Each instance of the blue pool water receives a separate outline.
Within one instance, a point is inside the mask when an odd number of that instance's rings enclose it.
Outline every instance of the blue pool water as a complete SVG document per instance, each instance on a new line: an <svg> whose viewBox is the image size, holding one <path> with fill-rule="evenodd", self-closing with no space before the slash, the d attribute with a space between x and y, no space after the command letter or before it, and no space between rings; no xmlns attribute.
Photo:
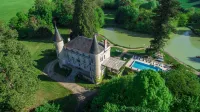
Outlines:
<svg viewBox="0 0 200 112"><path fill-rule="evenodd" d="M143 70L150 69L156 71L160 71L162 70L158 67L155 67L151 65L147 65L147 64L136 61L132 64L132 68L133 67L137 69Z"/></svg>

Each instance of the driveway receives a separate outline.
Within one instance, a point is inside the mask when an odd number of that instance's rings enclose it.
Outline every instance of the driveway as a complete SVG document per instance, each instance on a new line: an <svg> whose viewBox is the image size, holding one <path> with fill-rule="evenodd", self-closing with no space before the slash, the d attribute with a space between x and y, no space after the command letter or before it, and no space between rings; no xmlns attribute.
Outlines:
<svg viewBox="0 0 200 112"><path fill-rule="evenodd" d="M75 110L77 111L75 112L81 112L82 109L89 99L93 98L97 92L96 90L88 90L80 86L75 83L75 76L76 76L78 71L74 68L72 68L72 70L71 74L67 77L65 77L59 74L54 72L54 67L58 61L59 60L55 60L47 64L44 70L44 75L45 75L56 81L60 84L67 89L71 90L72 91L74 95L76 95L78 103Z"/></svg>

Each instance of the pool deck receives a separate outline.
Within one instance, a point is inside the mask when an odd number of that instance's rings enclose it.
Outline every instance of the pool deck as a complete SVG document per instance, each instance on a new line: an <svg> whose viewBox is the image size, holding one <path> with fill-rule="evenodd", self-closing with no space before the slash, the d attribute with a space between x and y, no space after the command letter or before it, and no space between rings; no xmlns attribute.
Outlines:
<svg viewBox="0 0 200 112"><path fill-rule="evenodd" d="M162 66L158 66L160 65L154 61L151 61L151 63L149 63L145 61L139 59L135 59L134 56L127 62L127 64L125 66L134 70L139 71L141 71L139 69L131 67L131 66L135 60L136 61L149 65L152 65L156 67L158 67L164 71L167 71L169 69L165 67L164 66L166 66L166 65L162 63L163 66ZM140 58L142 57L137 57Z"/></svg>

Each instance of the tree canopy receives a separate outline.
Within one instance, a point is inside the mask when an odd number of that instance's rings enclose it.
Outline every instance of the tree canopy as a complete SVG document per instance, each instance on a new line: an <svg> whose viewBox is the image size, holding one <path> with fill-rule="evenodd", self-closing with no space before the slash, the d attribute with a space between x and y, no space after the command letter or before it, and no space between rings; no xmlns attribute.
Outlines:
<svg viewBox="0 0 200 112"><path fill-rule="evenodd" d="M121 112L121 110L125 109L139 109L144 108L145 110L168 111L169 111L169 107L172 101L172 96L168 89L165 85L165 82L160 75L156 72L149 70L151 71L142 71L139 73L134 77L129 75L121 78L117 78L107 83L100 88L98 96L93 100L92 105L92 110L96 112L97 111L108 111Z"/></svg>
<svg viewBox="0 0 200 112"><path fill-rule="evenodd" d="M58 109L60 109L60 106L53 103L51 104L47 103L43 105L36 108L35 111L36 112L62 112Z"/></svg>
<svg viewBox="0 0 200 112"><path fill-rule="evenodd" d="M174 99L173 105L171 107L171 111L181 112L194 111L200 111L200 81L198 77L194 74L189 71L179 69L177 70L173 70L169 72L163 73L162 75L166 81L166 85L169 89L173 95L174 96L173 100Z"/></svg>
<svg viewBox="0 0 200 112"><path fill-rule="evenodd" d="M23 45L14 38L18 34L11 34L9 35L10 30L6 30L9 28L3 26L1 23L0 28L4 30L0 30L0 111L20 111L33 100L33 95L37 88L37 79L33 74L32 67L33 69L33 62L31 59L30 53L28 51Z"/></svg>
<svg viewBox="0 0 200 112"><path fill-rule="evenodd" d="M95 1L91 0L76 0L75 3L75 9L73 17L73 24L72 29L73 33L73 37L75 37L79 35L84 36L91 38L93 37L95 33L97 33L98 28L100 28L104 23L104 14L101 8L97 7L97 5Z"/></svg>
<svg viewBox="0 0 200 112"><path fill-rule="evenodd" d="M170 23L171 19L175 18L178 13L180 6L179 7L179 2L176 0L158 0L159 4L157 9L155 9L155 13L156 13L153 18L154 22L153 29L153 34L154 40L151 41L151 47L153 51L157 51L164 47L167 38L168 39L169 39L169 35L173 30L173 28L171 24Z"/></svg>

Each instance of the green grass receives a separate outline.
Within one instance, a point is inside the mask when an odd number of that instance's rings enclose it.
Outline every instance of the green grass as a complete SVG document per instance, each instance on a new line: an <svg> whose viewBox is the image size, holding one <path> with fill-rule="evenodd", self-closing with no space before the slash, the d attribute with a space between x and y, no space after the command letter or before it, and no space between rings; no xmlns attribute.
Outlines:
<svg viewBox="0 0 200 112"><path fill-rule="evenodd" d="M177 61L172 57L165 52L162 52L164 56L164 62L168 64L174 64L175 65L180 63Z"/></svg>
<svg viewBox="0 0 200 112"><path fill-rule="evenodd" d="M112 47L111 50L111 56L114 57L120 56L120 55L123 51L124 50L116 47ZM119 52L117 52L118 49Z"/></svg>
<svg viewBox="0 0 200 112"><path fill-rule="evenodd" d="M39 86L39 90L36 92L35 97L35 101L32 106L25 108L28 110L44 104L46 102L53 102L60 105L62 110L65 111L69 112L73 112L76 105L76 100L75 96L73 96L71 91L66 89L56 82L47 77L48 76L41 75L44 68L49 62L57 58L56 55L55 47L53 43L52 38L49 38L41 40L31 39L20 41L21 43L25 45L30 52L33 60L35 61L35 66L36 70L35 75L37 75L38 79L40 80L38 86ZM62 35L67 37L69 30L65 29L59 29L59 30Z"/></svg>
<svg viewBox="0 0 200 112"><path fill-rule="evenodd" d="M129 50L128 53L134 55L145 55L145 50Z"/></svg>
<svg viewBox="0 0 200 112"><path fill-rule="evenodd" d="M59 64L57 63L54 68L54 71L59 74L66 77L67 76L69 76L72 71L72 69L68 67L64 68L60 68Z"/></svg>
<svg viewBox="0 0 200 112"><path fill-rule="evenodd" d="M48 77L43 75L38 75L39 81L39 90L36 92L35 97L35 101L33 105L32 104L32 108L34 108L38 106L42 105L47 102L53 102L60 105L61 110L69 112L73 112L77 103L76 98L73 94L72 96L72 92L66 89L56 82L52 80ZM38 74L41 72L39 70Z"/></svg>
<svg viewBox="0 0 200 112"><path fill-rule="evenodd" d="M34 0L0 0L1 4L0 2L0 20L4 21L5 22L9 22L10 18L14 17L16 14L16 13L21 11L23 12L27 12L29 9L30 8L33 6L34 2Z"/></svg>
<svg viewBox="0 0 200 112"><path fill-rule="evenodd" d="M98 85L92 83L88 81L78 77L77 75L75 78L75 82L79 85L89 90L93 90L98 88Z"/></svg>

